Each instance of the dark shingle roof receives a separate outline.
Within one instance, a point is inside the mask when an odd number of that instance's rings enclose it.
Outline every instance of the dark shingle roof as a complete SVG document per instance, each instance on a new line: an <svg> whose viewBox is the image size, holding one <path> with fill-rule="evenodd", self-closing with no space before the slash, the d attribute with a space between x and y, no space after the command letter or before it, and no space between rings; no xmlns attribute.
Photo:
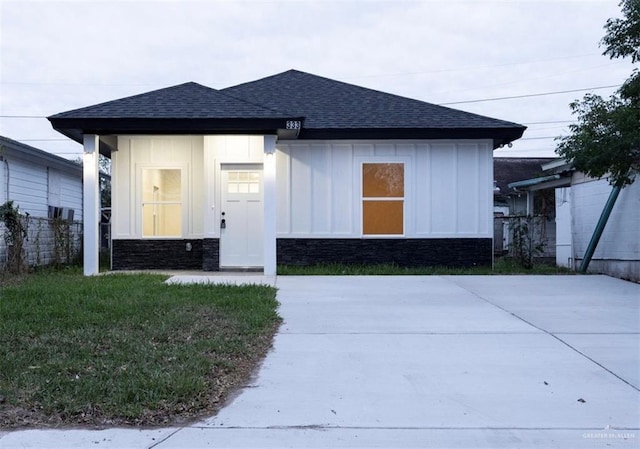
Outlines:
<svg viewBox="0 0 640 449"><path fill-rule="evenodd" d="M543 171L541 166L556 159L557 158L494 158L494 179L497 185L500 189L499 195L508 195L515 191L507 186L510 183L534 178L542 175Z"/></svg>
<svg viewBox="0 0 640 449"><path fill-rule="evenodd" d="M299 121L302 125L298 138L303 139L492 139L495 147L512 141L521 137L525 127L514 123L465 112L357 86L294 70L220 90L212 89L192 82L62 113L49 117L54 128L79 142L84 134L121 134L128 133L155 134L258 133L271 134L287 128L288 121Z"/></svg>
<svg viewBox="0 0 640 449"><path fill-rule="evenodd" d="M80 143L84 134L112 135L117 134L191 134L242 133L269 134L279 129L285 128L287 120L300 120L265 106L236 98L217 90L192 82L61 113L48 117L55 129Z"/></svg>
<svg viewBox="0 0 640 449"><path fill-rule="evenodd" d="M525 128L517 124L457 110L358 86L294 70L290 70L283 73L221 90L238 98L267 105L278 110L305 117L305 129L331 129L445 128Z"/></svg>
<svg viewBox="0 0 640 449"><path fill-rule="evenodd" d="M285 118L285 115L273 109L230 96L218 90L204 86L194 82L189 82L183 84L78 109L54 115L51 119L68 118L169 118L173 119L234 118Z"/></svg>

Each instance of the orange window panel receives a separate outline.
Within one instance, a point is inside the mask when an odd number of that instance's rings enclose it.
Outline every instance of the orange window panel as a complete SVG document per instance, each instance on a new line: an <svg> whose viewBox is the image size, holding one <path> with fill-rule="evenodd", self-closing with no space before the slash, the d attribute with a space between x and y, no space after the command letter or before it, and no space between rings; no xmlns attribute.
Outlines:
<svg viewBox="0 0 640 449"><path fill-rule="evenodd" d="M404 233L403 220L403 200L398 201L394 200L388 201L373 201L363 201L363 234L368 235L401 235Z"/></svg>
<svg viewBox="0 0 640 449"><path fill-rule="evenodd" d="M404 163L365 163L363 166L363 197L367 198L384 197L404 197Z"/></svg>

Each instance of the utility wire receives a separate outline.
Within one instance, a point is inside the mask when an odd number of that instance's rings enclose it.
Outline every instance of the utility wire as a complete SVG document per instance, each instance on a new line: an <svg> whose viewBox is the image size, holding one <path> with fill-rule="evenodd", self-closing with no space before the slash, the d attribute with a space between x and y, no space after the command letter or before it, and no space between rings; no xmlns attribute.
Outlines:
<svg viewBox="0 0 640 449"><path fill-rule="evenodd" d="M547 136L543 137L530 137L522 138L518 139L518 141L531 140L537 140L554 139L558 137L559 136Z"/></svg>
<svg viewBox="0 0 640 449"><path fill-rule="evenodd" d="M47 118L46 116L42 116L24 115L0 115L0 118L10 118L29 119L42 119Z"/></svg>
<svg viewBox="0 0 640 449"><path fill-rule="evenodd" d="M425 71L405 72L381 74L367 75L359 75L344 77L344 79L375 78L401 76L421 75L435 73L441 73L476 70L481 70L502 67L522 65L533 64L552 61L600 55L599 53L588 53L590 54L585 54L551 58L531 61L516 62L482 66L475 66L452 68L438 69Z"/></svg>
<svg viewBox="0 0 640 449"><path fill-rule="evenodd" d="M547 121L533 122L529 122L521 123L524 125L537 125L548 124L567 123L572 123L576 121L574 120L558 120L554 121Z"/></svg>
<svg viewBox="0 0 640 449"><path fill-rule="evenodd" d="M616 85L602 86L579 89L560 91L539 93L514 96L502 97L497 97L491 98L462 101L442 103L439 103L440 106L461 104L505 100L525 98L544 96L554 95L568 93L580 92L594 90L598 90L612 88L621 86L621 84Z"/></svg>
<svg viewBox="0 0 640 449"><path fill-rule="evenodd" d="M50 141L62 141L66 142L70 141L70 139L58 138L28 138L26 139L14 139L14 140L22 142L31 142Z"/></svg>
<svg viewBox="0 0 640 449"><path fill-rule="evenodd" d="M550 58L526 61L502 63L498 64L447 68L422 71L389 73L378 74L358 75L342 77L344 79L379 78L384 77L406 76L431 74L477 70L482 70L494 68L542 63L554 61L581 58L593 56L601 56L601 53L587 53L575 55L561 56ZM46 85L69 86L75 87L79 86L118 87L153 86L156 84L144 83L96 83L80 82L76 83L60 82L0 81L0 85ZM580 70L589 70L589 68L585 68Z"/></svg>
<svg viewBox="0 0 640 449"><path fill-rule="evenodd" d="M592 87L560 91L556 91L522 95L502 97L497 97L453 102L439 103L441 106L461 104L482 102L493 101L497 101L515 99L545 96L586 91L607 89L610 88L620 87L621 83L616 85L612 85ZM0 115L0 118L38 119L48 118L44 116L23 115ZM549 123L556 123L554 122L536 122L536 124Z"/></svg>

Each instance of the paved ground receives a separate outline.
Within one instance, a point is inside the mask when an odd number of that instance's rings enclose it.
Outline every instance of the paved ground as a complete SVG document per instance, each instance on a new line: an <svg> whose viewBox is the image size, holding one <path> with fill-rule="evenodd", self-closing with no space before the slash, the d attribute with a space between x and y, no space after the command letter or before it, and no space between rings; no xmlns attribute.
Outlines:
<svg viewBox="0 0 640 449"><path fill-rule="evenodd" d="M257 377L217 416L184 428L145 430L124 429L11 432L0 436L0 448L255 448L307 447L312 448L426 448L538 448L640 447L640 285L602 276L433 276L425 277L278 277L280 312L285 322Z"/></svg>

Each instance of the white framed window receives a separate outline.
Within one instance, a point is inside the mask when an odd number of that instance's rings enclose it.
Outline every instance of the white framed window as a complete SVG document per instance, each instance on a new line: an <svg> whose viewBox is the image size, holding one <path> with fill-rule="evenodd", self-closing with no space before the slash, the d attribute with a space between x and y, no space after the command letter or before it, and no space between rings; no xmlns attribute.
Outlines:
<svg viewBox="0 0 640 449"><path fill-rule="evenodd" d="M363 162L361 167L362 217L362 236L402 236L405 232L405 162Z"/></svg>
<svg viewBox="0 0 640 449"><path fill-rule="evenodd" d="M183 233L183 186L184 182L181 168L141 168L141 182L142 238L165 237L182 237Z"/></svg>

